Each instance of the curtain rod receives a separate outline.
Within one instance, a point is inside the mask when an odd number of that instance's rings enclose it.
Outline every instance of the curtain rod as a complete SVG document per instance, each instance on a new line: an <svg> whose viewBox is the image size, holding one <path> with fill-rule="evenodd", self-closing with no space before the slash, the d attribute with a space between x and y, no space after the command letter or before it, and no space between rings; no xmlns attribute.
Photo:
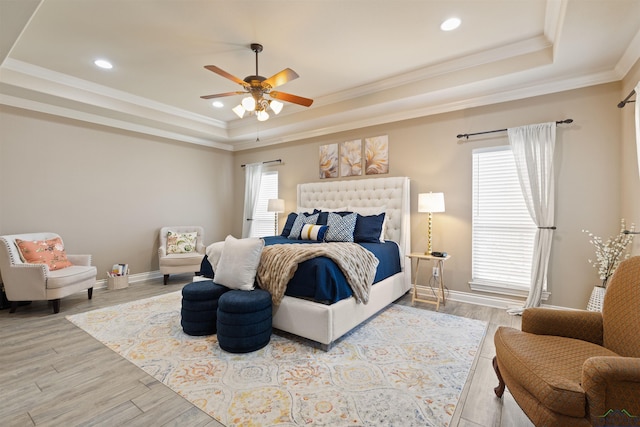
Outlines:
<svg viewBox="0 0 640 427"><path fill-rule="evenodd" d="M635 90L632 90L629 94L624 100L617 104L618 109L619 108L623 108L627 103L632 102L636 102L636 100L628 100L635 94L636 94Z"/></svg>
<svg viewBox="0 0 640 427"><path fill-rule="evenodd" d="M491 133L502 132L509 130L507 129L498 129L496 130L486 131L467 134L458 134L457 137L458 139L462 138L466 138L467 139L471 136L472 136ZM556 125L561 124L568 124L573 122L573 119L568 119L564 120L556 121Z"/></svg>
<svg viewBox="0 0 640 427"><path fill-rule="evenodd" d="M276 160L271 160L262 162L262 164L275 163L280 163L283 161L280 159L274 159ZM247 166L247 164L242 164L241 167L243 168Z"/></svg>

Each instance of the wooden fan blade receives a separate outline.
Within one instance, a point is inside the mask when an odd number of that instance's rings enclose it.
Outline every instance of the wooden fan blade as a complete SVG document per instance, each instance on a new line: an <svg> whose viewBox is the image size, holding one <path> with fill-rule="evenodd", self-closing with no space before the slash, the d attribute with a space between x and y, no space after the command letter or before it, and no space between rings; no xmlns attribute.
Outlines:
<svg viewBox="0 0 640 427"><path fill-rule="evenodd" d="M270 77L262 82L263 85L269 85L271 88L279 86L286 83L299 77L297 73L289 68L287 68Z"/></svg>
<svg viewBox="0 0 640 427"><path fill-rule="evenodd" d="M241 85L246 87L248 84L241 79L238 78L223 70L216 66L212 65L206 65L208 66L204 66L204 68L230 80L235 82Z"/></svg>
<svg viewBox="0 0 640 427"><path fill-rule="evenodd" d="M313 99L306 98L291 94L282 92L271 91L269 94L272 98L285 101L304 106L309 107L313 103Z"/></svg>
<svg viewBox="0 0 640 427"><path fill-rule="evenodd" d="M211 95L201 96L202 99L209 99L223 97L237 95L244 94L248 92L241 91L237 91L235 92L231 92L215 94Z"/></svg>

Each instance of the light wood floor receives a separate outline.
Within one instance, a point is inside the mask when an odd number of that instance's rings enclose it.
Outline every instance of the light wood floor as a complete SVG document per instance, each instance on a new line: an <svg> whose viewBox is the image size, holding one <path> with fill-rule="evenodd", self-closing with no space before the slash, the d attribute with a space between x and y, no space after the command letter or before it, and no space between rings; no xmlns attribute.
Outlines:
<svg viewBox="0 0 640 427"><path fill-rule="evenodd" d="M168 388L88 335L65 319L68 315L179 290L189 280L189 276L172 276L168 286L163 286L162 279L132 284L129 288L117 290L96 289L90 302L84 292L67 297L62 300L60 313L54 314L46 302L36 302L20 307L12 314L0 309L0 426L58 426L97 425L120 426L220 426L222 425ZM439 311L489 322L488 332L453 417L451 425L461 427L484 426L527 427L532 425L507 392L502 400L496 398L492 390L497 381L490 362L494 354L493 335L499 324L520 328L520 318L508 315L502 310L450 301ZM416 303L416 307L432 311L435 307L428 304ZM397 303L411 305L410 295L405 295Z"/></svg>

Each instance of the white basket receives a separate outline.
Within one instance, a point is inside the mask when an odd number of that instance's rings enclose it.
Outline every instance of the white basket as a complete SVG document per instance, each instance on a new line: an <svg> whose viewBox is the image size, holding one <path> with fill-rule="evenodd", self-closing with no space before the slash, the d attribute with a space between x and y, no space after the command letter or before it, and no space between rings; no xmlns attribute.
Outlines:
<svg viewBox="0 0 640 427"><path fill-rule="evenodd" d="M587 305L587 310L595 312L601 312L606 291L606 288L598 286L594 286L591 296Z"/></svg>
<svg viewBox="0 0 640 427"><path fill-rule="evenodd" d="M128 281L128 274L124 274L126 275L118 276L108 276L107 281L107 289L110 290L127 288L129 284Z"/></svg>

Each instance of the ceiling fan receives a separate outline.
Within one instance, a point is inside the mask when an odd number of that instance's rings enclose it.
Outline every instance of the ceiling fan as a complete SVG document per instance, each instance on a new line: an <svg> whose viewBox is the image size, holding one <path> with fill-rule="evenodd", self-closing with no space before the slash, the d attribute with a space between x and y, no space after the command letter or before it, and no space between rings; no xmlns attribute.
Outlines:
<svg viewBox="0 0 640 427"><path fill-rule="evenodd" d="M283 105L280 100L308 107L313 103L312 99L302 97L279 91L272 91L273 88L284 84L299 77L297 73L289 68L283 70L268 78L258 75L258 54L264 49L261 44L253 43L250 46L256 57L256 70L255 75L251 75L246 77L242 80L236 77L214 65L208 65L203 67L242 86L244 90L201 96L202 99L208 99L245 94L250 95L242 99L242 103L232 109L241 119L244 115L246 111L251 112L255 111L258 120L265 121L270 117L266 110L270 107L273 112L277 115L282 109ZM269 95L272 99L265 99L264 95Z"/></svg>

